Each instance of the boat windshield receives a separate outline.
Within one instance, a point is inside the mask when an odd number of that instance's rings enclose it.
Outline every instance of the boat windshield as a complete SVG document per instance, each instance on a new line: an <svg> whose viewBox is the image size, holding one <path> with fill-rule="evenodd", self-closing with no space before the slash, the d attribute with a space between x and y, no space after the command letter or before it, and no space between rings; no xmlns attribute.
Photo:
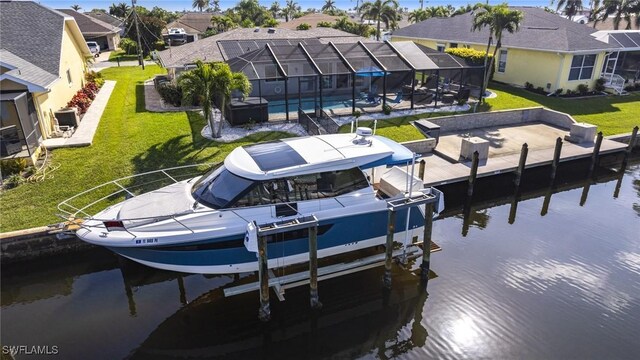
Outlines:
<svg viewBox="0 0 640 360"><path fill-rule="evenodd" d="M218 209L228 207L232 201L242 194L253 185L253 181L235 175L229 171L223 165L219 167L214 168L200 178L192 187L192 195L196 201L214 209Z"/></svg>

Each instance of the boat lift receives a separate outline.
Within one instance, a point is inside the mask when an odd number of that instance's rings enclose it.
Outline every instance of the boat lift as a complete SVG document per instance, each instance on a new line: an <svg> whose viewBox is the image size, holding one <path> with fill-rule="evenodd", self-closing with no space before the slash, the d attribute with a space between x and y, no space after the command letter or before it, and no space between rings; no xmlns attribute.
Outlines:
<svg viewBox="0 0 640 360"><path fill-rule="evenodd" d="M310 284L310 306L315 309L321 308L318 292L318 281L362 271L384 265L385 269L383 283L386 288L391 288L391 268L393 259L398 258L405 262L410 258L416 258L422 255L421 272L421 281L427 282L430 265L430 254L433 250L431 240L434 209L441 197L429 189L422 189L408 194L401 198L390 199L387 203L388 215L388 222L385 254L380 254L358 259L352 262L335 264L319 268L317 264L317 236L318 220L313 216L307 216L285 221L264 224L255 226L257 233L259 281L227 288L223 290L226 297L237 295L257 290L260 292L260 307L258 313L259 319L263 321L270 320L269 288L273 288L279 299L284 300L283 294L285 289ZM294 231L308 228L309 240L309 271L295 273L275 278L273 271L268 270L267 236ZM423 241L410 244L403 244L402 248L394 251L395 222L397 211L415 207L425 205L425 221Z"/></svg>

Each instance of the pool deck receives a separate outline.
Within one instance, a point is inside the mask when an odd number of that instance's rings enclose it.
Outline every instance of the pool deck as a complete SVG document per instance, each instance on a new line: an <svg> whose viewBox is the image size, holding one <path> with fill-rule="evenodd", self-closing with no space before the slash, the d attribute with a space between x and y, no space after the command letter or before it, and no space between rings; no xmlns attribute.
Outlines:
<svg viewBox="0 0 640 360"><path fill-rule="evenodd" d="M537 123L524 125L499 127L488 127L470 130L464 133L455 133L441 134L438 144L433 153L423 157L426 162L424 182L426 186L437 186L462 181L466 181L469 177L472 161L459 158L462 139L469 136L476 136L488 140L490 145L488 159L479 162L477 178L498 174L515 171L519 163L521 147L526 142L528 146L528 154L525 168L529 168L548 165L552 163L556 139L568 135L568 131L547 124ZM564 141L561 153L560 162L592 157L594 142L576 144ZM600 150L600 155L624 150L628 145L619 142L603 139Z"/></svg>

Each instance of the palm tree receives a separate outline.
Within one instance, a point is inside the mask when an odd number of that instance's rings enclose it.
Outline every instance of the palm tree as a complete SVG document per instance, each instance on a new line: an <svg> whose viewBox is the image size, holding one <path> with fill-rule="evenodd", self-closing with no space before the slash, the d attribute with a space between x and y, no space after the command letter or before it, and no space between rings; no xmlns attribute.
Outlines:
<svg viewBox="0 0 640 360"><path fill-rule="evenodd" d="M322 6L321 10L322 12L333 11L337 10L337 8L334 0L326 0L324 5Z"/></svg>
<svg viewBox="0 0 640 360"><path fill-rule="evenodd" d="M116 17L121 18L121 19L126 17L130 9L130 7L125 3L123 2L116 5L115 3L112 4L109 9L109 14Z"/></svg>
<svg viewBox="0 0 640 360"><path fill-rule="evenodd" d="M213 15L211 21L212 25L216 28L218 32L224 32L229 30L237 26L237 25L229 16L221 15Z"/></svg>
<svg viewBox="0 0 640 360"><path fill-rule="evenodd" d="M636 0L604 0L603 5L603 13L601 20L606 20L611 15L613 15L613 22L614 30L618 30L623 18L627 23L624 30L630 30L633 22L630 16L635 15L635 24L636 28L640 27L640 1Z"/></svg>
<svg viewBox="0 0 640 360"><path fill-rule="evenodd" d="M376 39L380 41L380 28L381 22L384 22L386 27L389 28L390 24L394 24L397 20L398 15L397 10L399 6L397 0L375 0L375 2L367 2L363 3L360 9L362 13L361 19L367 18L377 22L377 28Z"/></svg>
<svg viewBox="0 0 640 360"><path fill-rule="evenodd" d="M283 14L285 17L285 21L288 22L290 18L293 18L297 13L301 11L301 8L295 0L287 0L285 8L283 10Z"/></svg>
<svg viewBox="0 0 640 360"><path fill-rule="evenodd" d="M358 14L359 14L360 8L360 0L356 0L356 5L353 10ZM354 0L350 0L352 1Z"/></svg>
<svg viewBox="0 0 640 360"><path fill-rule="evenodd" d="M208 7L209 3L209 0L193 0L192 5L193 8L198 8L200 12L202 12L204 8Z"/></svg>
<svg viewBox="0 0 640 360"><path fill-rule="evenodd" d="M221 11L220 4L220 0L214 0L210 1L210 3L212 6L211 10L216 13L220 13Z"/></svg>
<svg viewBox="0 0 640 360"><path fill-rule="evenodd" d="M77 12L78 11L81 9L81 6L76 4L75 5L71 5L70 8Z"/></svg>
<svg viewBox="0 0 640 360"><path fill-rule="evenodd" d="M518 10L510 10L506 4L496 5L498 6L482 5L476 7L482 10L474 13L472 31L478 31L488 27L490 32L487 49L485 56L485 72L483 84L481 91L480 97L482 101L487 84L488 86L489 75L496 59L496 55L502 44L502 35L505 30L510 33L517 32L523 19L523 13ZM492 42L494 36L496 40L496 43L493 54L493 60L487 65L487 60L489 48Z"/></svg>
<svg viewBox="0 0 640 360"><path fill-rule="evenodd" d="M276 19L280 13L281 9L278 1L274 1L269 9L270 12L273 18Z"/></svg>
<svg viewBox="0 0 640 360"><path fill-rule="evenodd" d="M562 12L571 20L577 13L583 9L582 0L558 0L557 5L557 11ZM555 0L551 0L552 6Z"/></svg>
<svg viewBox="0 0 640 360"><path fill-rule="evenodd" d="M204 116L212 132L213 137L217 138L221 136L222 121L218 122L218 127L214 122L212 116L212 112L215 96L219 103L221 112L224 118L225 106L231 95L234 90L240 90L246 97L251 91L252 86L245 74L232 72L228 64L222 62L214 63L204 63L199 60L196 63L196 68L181 75L179 82L183 92L184 100L192 103L195 99L201 104Z"/></svg>
<svg viewBox="0 0 640 360"><path fill-rule="evenodd" d="M429 18L429 16L425 10L423 9L417 9L412 11L408 14L408 18L409 22L413 23L417 23L425 20Z"/></svg>

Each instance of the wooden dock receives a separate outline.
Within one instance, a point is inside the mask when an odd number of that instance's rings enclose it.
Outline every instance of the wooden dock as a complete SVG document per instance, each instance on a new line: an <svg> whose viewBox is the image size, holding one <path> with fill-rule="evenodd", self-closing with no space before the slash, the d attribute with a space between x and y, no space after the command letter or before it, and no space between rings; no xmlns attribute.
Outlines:
<svg viewBox="0 0 640 360"><path fill-rule="evenodd" d="M466 136L478 136L490 141L489 158L479 162L477 178L499 174L513 172L517 169L520 158L520 148L525 141L529 146L525 169L541 166L551 165L553 158L556 139L569 133L567 131L544 124L533 124L532 125L495 128L488 128L476 129L472 133L458 134L446 134L441 136L439 143L434 152L422 158L426 161L426 169L424 177L425 186L435 186L465 181L469 178L471 167L471 160L461 160L457 159L462 139ZM560 162L565 162L573 160L592 157L595 142L579 144L575 144L564 141L560 157ZM603 139L600 149L600 155L624 151L628 146L624 143Z"/></svg>

